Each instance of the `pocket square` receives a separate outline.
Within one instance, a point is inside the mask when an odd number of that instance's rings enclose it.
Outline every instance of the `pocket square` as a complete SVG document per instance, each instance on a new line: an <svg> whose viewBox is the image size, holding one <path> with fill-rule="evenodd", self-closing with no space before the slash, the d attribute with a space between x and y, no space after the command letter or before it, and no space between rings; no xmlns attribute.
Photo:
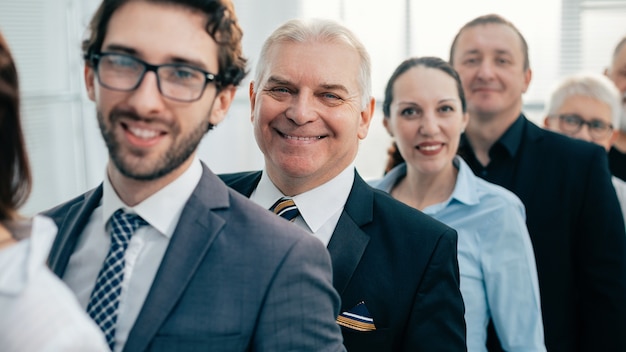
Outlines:
<svg viewBox="0 0 626 352"><path fill-rule="evenodd" d="M376 327L370 313L365 304L365 302L361 302L355 306L348 311L343 312L338 316L336 320L339 325L355 330L360 331L372 331L376 330Z"/></svg>

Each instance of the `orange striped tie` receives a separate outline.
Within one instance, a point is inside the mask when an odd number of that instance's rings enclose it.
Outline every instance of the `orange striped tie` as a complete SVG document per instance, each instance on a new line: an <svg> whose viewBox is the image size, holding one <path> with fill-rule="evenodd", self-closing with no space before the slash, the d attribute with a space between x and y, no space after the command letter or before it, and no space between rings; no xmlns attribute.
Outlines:
<svg viewBox="0 0 626 352"><path fill-rule="evenodd" d="M286 197L282 197L275 203L271 206L269 210L291 222L295 221L295 218L300 214L298 209L293 199Z"/></svg>

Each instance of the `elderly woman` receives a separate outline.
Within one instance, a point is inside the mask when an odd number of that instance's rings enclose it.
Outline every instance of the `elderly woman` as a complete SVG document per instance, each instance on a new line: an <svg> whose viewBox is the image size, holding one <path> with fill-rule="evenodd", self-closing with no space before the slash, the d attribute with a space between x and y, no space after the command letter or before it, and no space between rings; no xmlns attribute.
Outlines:
<svg viewBox="0 0 626 352"><path fill-rule="evenodd" d="M579 139L594 143L604 148L608 153L619 134L616 128L620 125L622 106L620 92L610 79L603 75L591 73L582 73L567 77L554 89L549 100L544 125L547 129L567 135L573 138ZM613 175L612 182L619 200L623 216L626 222L626 182Z"/></svg>
<svg viewBox="0 0 626 352"><path fill-rule="evenodd" d="M57 228L50 219L38 216L28 219L21 217L16 210L27 200L31 187L31 177L20 120L17 71L4 37L0 34L0 313L0 348L3 352L24 351L109 351L101 331L82 310L72 293L44 264Z"/></svg>
<svg viewBox="0 0 626 352"><path fill-rule="evenodd" d="M538 284L533 250L525 223L525 215L522 203L513 193L476 177L466 163L456 154L461 135L468 121L468 116L465 112L465 100L459 76L449 64L437 58L425 57L405 60L393 73L387 84L383 106L384 126L395 141L398 153L391 166L397 163L381 180L373 181L372 185L389 193L395 198L455 228L458 233L458 257L461 280L460 286L466 308L467 344L469 351L486 351L486 326L492 318L503 348L508 351L545 351Z"/></svg>

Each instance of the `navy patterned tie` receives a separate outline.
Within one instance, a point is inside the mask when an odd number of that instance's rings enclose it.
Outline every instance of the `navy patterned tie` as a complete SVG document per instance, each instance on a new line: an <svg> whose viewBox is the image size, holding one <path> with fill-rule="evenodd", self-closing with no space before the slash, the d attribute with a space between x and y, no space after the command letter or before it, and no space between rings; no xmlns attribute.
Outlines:
<svg viewBox="0 0 626 352"><path fill-rule="evenodd" d="M110 220L111 247L106 257L98 276L87 307L87 312L103 331L109 347L113 350L115 339L115 332L121 288L123 279L125 262L124 259L124 254L128 246L131 236L136 229L147 224L141 217L135 214L125 213L122 209L118 209L113 215Z"/></svg>
<svg viewBox="0 0 626 352"><path fill-rule="evenodd" d="M269 210L282 217L292 222L296 220L294 219L299 215L299 211L293 200L293 199L286 197L282 197L275 203L271 206Z"/></svg>

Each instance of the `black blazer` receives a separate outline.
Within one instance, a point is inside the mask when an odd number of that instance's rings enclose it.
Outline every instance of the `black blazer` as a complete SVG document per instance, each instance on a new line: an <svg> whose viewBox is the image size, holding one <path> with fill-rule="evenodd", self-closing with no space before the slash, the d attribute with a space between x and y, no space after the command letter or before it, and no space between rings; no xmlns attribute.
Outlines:
<svg viewBox="0 0 626 352"><path fill-rule="evenodd" d="M359 303L364 301L372 316L377 330L364 333L341 326L347 351L412 351L465 351L465 334L464 307L459 287L459 277L457 257L457 235L455 230L371 187L357 173L353 186L334 232L328 245L333 267L333 283L342 298L341 312L348 311ZM229 186L249 197L261 179L261 171L219 175Z"/></svg>
<svg viewBox="0 0 626 352"><path fill-rule="evenodd" d="M204 167L202 178L186 204L142 308L130 332L123 350L131 352L152 351L288 351L343 351L340 331L334 319L339 306L339 295L333 290L330 258L327 251L321 243L296 226L285 222L224 185L211 171ZM51 251L49 263L54 272L62 278L75 246L95 208L99 205L102 195L102 186L44 213L57 222L59 230ZM276 324L284 321L298 324Z"/></svg>
<svg viewBox="0 0 626 352"><path fill-rule="evenodd" d="M516 173L508 186L500 181L521 199L526 208L528 228L535 252L541 298L546 344L548 351L626 351L626 237L619 203L612 185L605 150L597 145L574 139L542 129L521 116L523 120L523 135L516 158Z"/></svg>

